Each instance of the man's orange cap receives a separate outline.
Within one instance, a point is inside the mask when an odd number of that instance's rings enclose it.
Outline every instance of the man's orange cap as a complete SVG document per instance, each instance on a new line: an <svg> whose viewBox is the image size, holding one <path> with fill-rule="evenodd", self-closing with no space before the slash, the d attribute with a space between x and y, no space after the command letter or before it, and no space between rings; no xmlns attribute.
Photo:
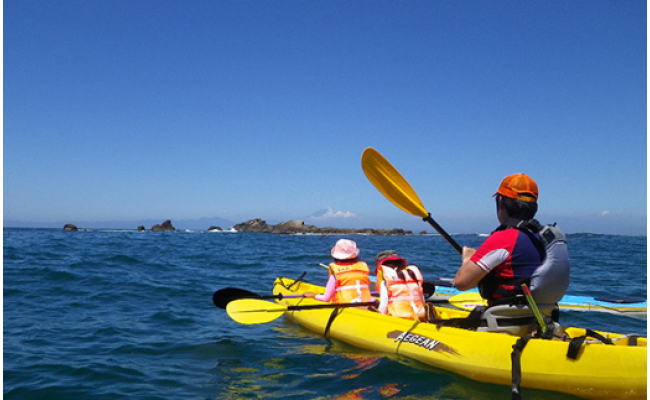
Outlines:
<svg viewBox="0 0 650 400"><path fill-rule="evenodd" d="M533 179L522 173L508 176L503 179L497 192L499 194L507 197L526 202L536 203L538 198L538 189L537 185Z"/></svg>

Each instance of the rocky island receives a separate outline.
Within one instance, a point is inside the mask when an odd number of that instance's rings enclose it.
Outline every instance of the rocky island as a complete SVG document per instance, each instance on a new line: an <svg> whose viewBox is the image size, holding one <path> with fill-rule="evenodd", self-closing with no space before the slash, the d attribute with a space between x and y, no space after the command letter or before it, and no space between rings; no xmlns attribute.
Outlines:
<svg viewBox="0 0 650 400"><path fill-rule="evenodd" d="M238 232L259 233L288 234L301 234L342 235L355 234L378 235L411 235L414 233L410 230L398 229L379 229L365 228L361 229L341 228L328 227L322 228L312 225L306 225L303 220L291 220L274 225L269 225L264 219L256 218L234 225L232 228ZM150 232L176 232L177 230L173 225L171 220L166 220L161 224L156 224L151 227ZM85 231L86 229L79 228L73 224L65 224L64 231ZM207 231L214 232L222 231L221 227L215 226L210 226ZM139 233L147 230L142 224L136 228ZM421 234L426 233L424 230Z"/></svg>
<svg viewBox="0 0 650 400"><path fill-rule="evenodd" d="M157 224L153 226L152 225L151 231L156 232L175 232L176 228L172 225L171 220L166 220L161 224Z"/></svg>
<svg viewBox="0 0 650 400"><path fill-rule="evenodd" d="M260 218L256 218L233 226L234 229L239 232L265 233L286 234L356 234L379 235L411 235L413 232L409 230L397 229L372 229L368 228L360 229L332 228L333 227L320 228L313 225L305 225L304 221L300 220L292 220L280 223L276 225L270 225Z"/></svg>

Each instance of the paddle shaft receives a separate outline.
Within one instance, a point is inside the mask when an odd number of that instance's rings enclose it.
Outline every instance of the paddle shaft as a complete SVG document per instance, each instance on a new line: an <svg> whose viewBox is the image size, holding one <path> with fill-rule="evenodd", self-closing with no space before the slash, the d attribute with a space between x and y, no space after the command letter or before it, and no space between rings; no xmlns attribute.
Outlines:
<svg viewBox="0 0 650 400"><path fill-rule="evenodd" d="M447 241L458 253L462 255L462 248L442 227L431 217L431 213L426 217L422 219L427 222Z"/></svg>
<svg viewBox="0 0 650 400"><path fill-rule="evenodd" d="M270 295L260 296L261 299L276 299L281 300L284 298L297 298L304 297L304 296L299 294L293 295L287 295L279 294L277 295Z"/></svg>
<svg viewBox="0 0 650 400"><path fill-rule="evenodd" d="M225 309L230 302L236 300L245 298L268 299L276 299L281 300L284 298L299 298L304 296L300 294L288 295L279 294L277 295L267 295L263 296L244 289L232 288L227 288L216 291L213 295L213 303L219 308Z"/></svg>
<svg viewBox="0 0 650 400"><path fill-rule="evenodd" d="M371 302L343 303L337 304L330 304L284 305L273 303L258 299L241 299L230 302L226 309L228 314L234 321L244 324L255 324L266 323L275 320L286 312L300 311L305 310L327 309L352 308L362 308L365 306L376 305L377 301Z"/></svg>
<svg viewBox="0 0 650 400"><path fill-rule="evenodd" d="M316 309L330 308L347 307L370 306L379 304L375 301L370 302L345 303L320 304L312 305L306 305L286 306L288 311L294 311Z"/></svg>
<svg viewBox="0 0 650 400"><path fill-rule="evenodd" d="M230 302L237 300L249 298L250 299L259 299L263 300L268 299L276 299L281 300L287 298L299 298L306 297L302 294L282 294L282 293L275 295L260 295L244 289L234 288L227 288L216 291L213 295L212 299L216 307L225 309ZM370 293L374 296L379 295L375 291Z"/></svg>

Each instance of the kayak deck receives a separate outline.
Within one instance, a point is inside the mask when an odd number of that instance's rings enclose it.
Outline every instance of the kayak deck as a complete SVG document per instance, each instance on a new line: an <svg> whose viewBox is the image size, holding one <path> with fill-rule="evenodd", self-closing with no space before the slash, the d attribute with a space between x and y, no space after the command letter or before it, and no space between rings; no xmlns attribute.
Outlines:
<svg viewBox="0 0 650 400"><path fill-rule="evenodd" d="M623 315L633 317L647 317L647 301L634 301L626 299L621 299L625 301L607 301L603 299L586 296L565 295L559 303L560 309L566 311L595 311ZM475 289L470 291L462 292L453 287L440 286L436 286L436 292L428 299L435 300L442 300L465 293L479 293Z"/></svg>
<svg viewBox="0 0 650 400"><path fill-rule="evenodd" d="M293 311L286 311L285 316L310 330L361 348L402 355L435 367L450 371L474 380L511 386L512 378L511 352L518 337L505 334L473 331L396 318L358 308L340 308ZM591 399L645 399L647 394L647 338L604 332L599 332L613 341L614 345L605 345L596 341L587 339L580 349L576 361L567 357L569 342L558 340L530 339L521 355L522 375L521 387L557 391ZM307 291L322 293L325 288L303 282L298 282L285 278L277 278L272 289L274 294L298 294ZM468 316L466 311L436 307L440 319ZM277 303L285 305L324 304L309 298L285 298ZM585 335L585 330L580 328L567 328L566 332L571 338Z"/></svg>

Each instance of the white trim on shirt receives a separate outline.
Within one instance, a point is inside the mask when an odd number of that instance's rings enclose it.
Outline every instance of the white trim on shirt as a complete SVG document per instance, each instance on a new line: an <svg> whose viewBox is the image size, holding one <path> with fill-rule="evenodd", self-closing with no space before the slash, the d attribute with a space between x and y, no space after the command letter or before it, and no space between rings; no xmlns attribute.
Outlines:
<svg viewBox="0 0 650 400"><path fill-rule="evenodd" d="M504 262L510 257L510 253L505 249L496 249L491 251L485 255L479 260L476 263L480 268L487 272L491 271L496 267Z"/></svg>

